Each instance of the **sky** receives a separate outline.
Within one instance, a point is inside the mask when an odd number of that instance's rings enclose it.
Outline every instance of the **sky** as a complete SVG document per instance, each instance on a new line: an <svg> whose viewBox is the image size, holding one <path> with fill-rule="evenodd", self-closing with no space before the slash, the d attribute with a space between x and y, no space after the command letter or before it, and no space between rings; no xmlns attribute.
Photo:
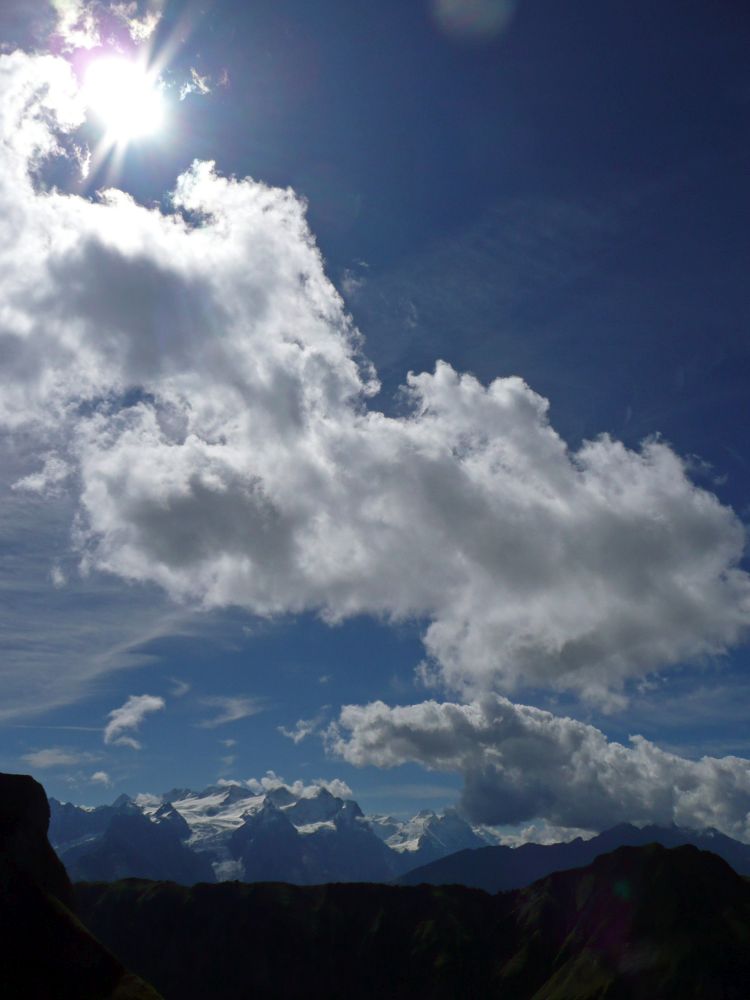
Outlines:
<svg viewBox="0 0 750 1000"><path fill-rule="evenodd" d="M749 579L745 550L750 512L748 240L750 125L750 19L739 2L583 0L571 7L553 0L330 0L109 2L5 0L0 11L0 492L0 769L34 773L57 798L94 805L127 794L277 775L289 781L341 781L366 811L400 814L457 804L471 821L519 829L601 829L623 820L713 827L750 842Z"/></svg>

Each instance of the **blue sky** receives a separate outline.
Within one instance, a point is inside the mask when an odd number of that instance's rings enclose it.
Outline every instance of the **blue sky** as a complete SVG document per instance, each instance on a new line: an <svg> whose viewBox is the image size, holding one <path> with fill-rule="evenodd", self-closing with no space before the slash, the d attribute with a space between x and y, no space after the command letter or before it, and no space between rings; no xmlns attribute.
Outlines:
<svg viewBox="0 0 750 1000"><path fill-rule="evenodd" d="M275 772L289 779L342 777L366 810L406 812L458 802L478 821L600 827L621 818L707 823L750 838L747 637L750 610L743 535L750 505L747 435L748 333L749 22L738 4L632 2L452 0L110 5L38 1L0 13L0 38L36 56L5 58L3 127L19 132L14 87L50 88L63 156L16 144L0 206L15 266L0 288L5 385L0 411L3 458L0 767L34 772L53 795L83 802ZM163 129L119 149L118 165L82 179L79 162L107 128L85 108L64 117L65 73L117 49L154 53L166 109ZM186 235L169 229L176 180L197 160L216 164L182 185ZM128 193L143 210L97 197L106 184ZM130 703L130 725L107 736L113 713ZM302 230L301 197L321 259ZM429 373L404 394L407 373Z"/></svg>

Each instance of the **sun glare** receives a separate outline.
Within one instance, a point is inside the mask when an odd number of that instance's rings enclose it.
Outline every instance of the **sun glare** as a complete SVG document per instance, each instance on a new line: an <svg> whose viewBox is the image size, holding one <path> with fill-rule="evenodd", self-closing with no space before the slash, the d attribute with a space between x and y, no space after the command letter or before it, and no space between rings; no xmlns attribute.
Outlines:
<svg viewBox="0 0 750 1000"><path fill-rule="evenodd" d="M164 121L164 102L160 87L153 75L136 63L120 57L105 57L92 62L86 72L83 85L85 100L92 113L101 123L111 143L122 144L157 133Z"/></svg>

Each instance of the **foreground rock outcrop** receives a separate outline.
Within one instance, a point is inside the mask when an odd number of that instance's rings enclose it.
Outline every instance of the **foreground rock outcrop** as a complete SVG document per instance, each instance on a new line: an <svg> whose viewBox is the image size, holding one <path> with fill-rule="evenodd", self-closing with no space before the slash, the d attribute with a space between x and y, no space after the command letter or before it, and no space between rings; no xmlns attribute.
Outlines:
<svg viewBox="0 0 750 1000"><path fill-rule="evenodd" d="M64 868L47 841L49 808L43 787L29 776L0 774L0 957L0 996L9 1000L159 1000L159 995L141 979L129 973L119 961L95 939L71 912L73 889Z"/></svg>

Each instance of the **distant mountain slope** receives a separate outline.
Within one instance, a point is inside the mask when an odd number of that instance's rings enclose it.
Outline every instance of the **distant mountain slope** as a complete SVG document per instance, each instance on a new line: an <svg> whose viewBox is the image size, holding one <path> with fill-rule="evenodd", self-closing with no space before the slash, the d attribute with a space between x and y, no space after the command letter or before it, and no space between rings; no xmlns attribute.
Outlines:
<svg viewBox="0 0 750 1000"><path fill-rule="evenodd" d="M423 866L412 869L397 880L399 885L416 885L424 883L435 885L460 885L482 889L491 893L523 887L553 872L579 867L590 863L598 856L622 846L636 846L656 843L669 848L688 844L720 856L740 875L750 875L750 846L734 840L714 830L695 831L674 827L647 826L640 828L627 824L621 824L587 841L579 838L568 843L547 845L527 844L517 847L493 846L457 852Z"/></svg>
<svg viewBox="0 0 750 1000"><path fill-rule="evenodd" d="M216 881L213 870L208 857L191 850L182 843L179 828L171 821L156 823L139 813L114 815L102 836L92 843L69 849L61 856L72 880L114 880L126 877L150 878L174 881L187 886L202 881Z"/></svg>
<svg viewBox="0 0 750 1000"><path fill-rule="evenodd" d="M157 984L168 1000L243 1000L250 997L413 998L499 997L503 1000L658 1000L747 1000L750 991L750 886L717 857L688 846L670 850L655 846L619 849L584 868L554 874L523 890L493 896L461 887L349 885L302 887L275 884L178 886L130 881L113 885L81 884L75 888L81 914L95 933L117 948L128 964Z"/></svg>
<svg viewBox="0 0 750 1000"><path fill-rule="evenodd" d="M41 786L28 776L2 774L0 778L0 968L0 996L11 1000L159 1000L156 991L125 969L79 922L66 905L72 902L72 886L47 840L49 813L46 796Z"/></svg>

